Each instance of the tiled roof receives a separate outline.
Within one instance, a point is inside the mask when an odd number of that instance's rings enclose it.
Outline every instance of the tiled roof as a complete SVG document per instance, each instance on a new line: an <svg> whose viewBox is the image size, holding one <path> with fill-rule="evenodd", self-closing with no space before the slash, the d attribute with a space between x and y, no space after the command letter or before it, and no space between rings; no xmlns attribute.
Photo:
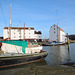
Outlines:
<svg viewBox="0 0 75 75"><path fill-rule="evenodd" d="M11 27L11 29L24 29L24 27ZM25 29L29 29L34 30L34 28L30 27L25 27ZM8 27L4 27L4 29L8 29Z"/></svg>
<svg viewBox="0 0 75 75"><path fill-rule="evenodd" d="M58 26L59 30L64 32L64 30L59 27Z"/></svg>

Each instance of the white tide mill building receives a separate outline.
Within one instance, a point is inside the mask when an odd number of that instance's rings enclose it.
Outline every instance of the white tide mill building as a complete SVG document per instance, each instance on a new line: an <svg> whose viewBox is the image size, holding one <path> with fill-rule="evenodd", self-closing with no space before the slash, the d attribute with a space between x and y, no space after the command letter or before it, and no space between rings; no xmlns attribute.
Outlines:
<svg viewBox="0 0 75 75"><path fill-rule="evenodd" d="M54 24L55 25L51 26L49 33L49 41L52 42L64 42L62 43L66 42L67 37L66 39L65 34L65 33L63 29L62 29L56 25Z"/></svg>
<svg viewBox="0 0 75 75"><path fill-rule="evenodd" d="M26 28L22 27L11 27L10 30L11 28L10 32L11 30L10 35L11 40L14 40L25 39L23 38L28 39L41 40L42 36L41 38L42 34L41 31L34 31L34 28L30 27L24 27ZM4 39L8 38L9 36L9 28L8 27L4 27Z"/></svg>

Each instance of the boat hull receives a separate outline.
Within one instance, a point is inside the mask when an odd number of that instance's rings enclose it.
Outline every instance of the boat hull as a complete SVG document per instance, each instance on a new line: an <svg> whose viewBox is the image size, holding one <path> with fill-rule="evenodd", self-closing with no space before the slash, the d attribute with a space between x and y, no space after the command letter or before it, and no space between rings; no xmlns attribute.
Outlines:
<svg viewBox="0 0 75 75"><path fill-rule="evenodd" d="M4 57L0 57L0 68L8 67L20 65L29 63L38 61L39 60L42 58L45 58L46 57L48 53L47 52L44 52L37 54L38 53L29 55L18 56Z"/></svg>
<svg viewBox="0 0 75 75"><path fill-rule="evenodd" d="M64 43L60 44L42 44L42 46L58 46L67 45Z"/></svg>

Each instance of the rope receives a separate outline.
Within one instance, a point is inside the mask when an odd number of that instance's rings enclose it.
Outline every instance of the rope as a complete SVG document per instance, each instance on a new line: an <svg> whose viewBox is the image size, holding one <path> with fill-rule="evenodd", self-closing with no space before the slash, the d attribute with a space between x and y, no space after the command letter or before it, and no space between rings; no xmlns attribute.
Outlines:
<svg viewBox="0 0 75 75"><path fill-rule="evenodd" d="M6 26L6 21L4 15L1 4L0 2L0 6L2 13L5 24Z"/></svg>

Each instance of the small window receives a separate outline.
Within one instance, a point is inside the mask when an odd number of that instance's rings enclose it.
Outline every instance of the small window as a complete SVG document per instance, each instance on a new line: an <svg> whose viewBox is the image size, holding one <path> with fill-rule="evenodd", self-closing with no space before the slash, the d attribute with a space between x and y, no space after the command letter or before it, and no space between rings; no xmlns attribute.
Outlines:
<svg viewBox="0 0 75 75"><path fill-rule="evenodd" d="M54 32L55 34L55 31Z"/></svg>
<svg viewBox="0 0 75 75"><path fill-rule="evenodd" d="M55 28L54 29L55 31Z"/></svg>

